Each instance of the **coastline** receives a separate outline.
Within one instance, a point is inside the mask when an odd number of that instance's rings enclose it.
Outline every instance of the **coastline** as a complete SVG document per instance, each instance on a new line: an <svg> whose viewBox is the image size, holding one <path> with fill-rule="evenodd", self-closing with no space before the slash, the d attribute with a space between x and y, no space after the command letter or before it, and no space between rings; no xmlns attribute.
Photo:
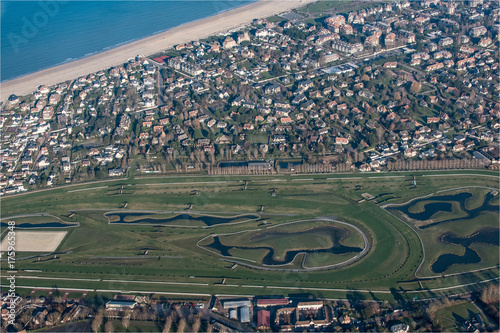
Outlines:
<svg viewBox="0 0 500 333"><path fill-rule="evenodd" d="M171 48L175 45L205 38L220 32L232 29L250 22L254 19L264 18L302 6L317 0L259 0L259 1L205 18L187 23L146 38L142 39L96 54L77 60L0 83L0 100L5 101L12 93L20 96L32 93L41 85L51 86L65 81L72 80L85 75L119 65L139 54L146 56Z"/></svg>

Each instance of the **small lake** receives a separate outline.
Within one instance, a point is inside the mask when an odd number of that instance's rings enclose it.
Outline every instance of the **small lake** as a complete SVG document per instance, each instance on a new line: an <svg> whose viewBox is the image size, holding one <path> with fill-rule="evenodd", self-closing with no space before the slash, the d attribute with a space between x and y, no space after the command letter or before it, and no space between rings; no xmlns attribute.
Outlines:
<svg viewBox="0 0 500 333"><path fill-rule="evenodd" d="M58 228L71 227L75 227L79 225L77 224L69 224L57 222L35 223L30 223L24 222L26 223L16 223L15 228L18 229L22 229L43 228ZM6 228L10 225L4 222L0 222L0 228Z"/></svg>
<svg viewBox="0 0 500 333"><path fill-rule="evenodd" d="M474 209L467 209L465 206L465 201L473 196L473 194L468 192L463 192L454 195L436 196L414 200L407 204L402 206L397 206L387 207L388 210L398 210L412 219L420 221L425 221L431 219L433 215L439 212L452 212L452 205L450 201L458 202L462 211L466 212L468 216L453 219L445 220L428 224L420 227L421 230L441 223L458 220L468 219L472 219L484 212L494 212L498 213L500 206L489 204L495 196L490 193L486 194L482 205ZM424 205L424 211L417 213L412 213L409 211L411 207L421 202L425 202L427 201L438 201L436 202L431 202Z"/></svg>
<svg viewBox="0 0 500 333"><path fill-rule="evenodd" d="M312 254L313 253L323 253L338 254L359 253L364 249L357 247L349 247L341 244L340 240L347 235L348 230L342 228L330 227L324 227L319 227L314 229L314 233L322 232L328 235L333 242L333 246L327 249L306 249L286 251L285 255L283 260L278 260L274 258L275 250L271 247L263 246L247 247L226 245L222 244L219 237L215 236L212 243L206 246L220 252L220 254L227 257L231 256L229 251L232 249L245 249L249 250L264 249L268 251L261 263L268 266L288 264L292 262L297 254L302 253ZM294 235L304 234L313 231L308 229L308 231L292 233L272 232L265 232L251 238L251 240L263 240L280 236L284 237ZM307 246L307 244L302 245Z"/></svg>
<svg viewBox="0 0 500 333"><path fill-rule="evenodd" d="M465 248L465 252L462 256L454 254L446 254L440 255L436 261L431 265L431 270L436 273L444 273L448 268L454 264L466 264L479 263L481 259L477 252L469 247L473 244L484 244L496 246L499 246L500 229L496 228L481 228L479 231L472 235L467 237L462 237L450 232L443 234L440 238L441 243L447 243L460 245Z"/></svg>
<svg viewBox="0 0 500 333"><path fill-rule="evenodd" d="M257 160L253 161L221 161L218 166L222 168L229 167L268 167L269 163L265 161Z"/></svg>
<svg viewBox="0 0 500 333"><path fill-rule="evenodd" d="M119 218L119 221L109 222L112 224L154 224L159 225L164 224L169 225L180 225L193 226L197 223L192 222L200 222L207 226L210 226L246 220L256 220L260 219L260 216L255 214L248 214L230 217L221 217L202 215L180 214L170 218L155 218L147 217L135 219L134 221L126 221L126 217L131 217L150 216L154 214L150 213L132 213L124 212L122 213L113 213L105 214L105 216L110 217L115 216Z"/></svg>
<svg viewBox="0 0 500 333"><path fill-rule="evenodd" d="M229 161L225 162L221 162L219 163L219 167L223 168L226 167L239 167L248 166L248 162L244 161Z"/></svg>

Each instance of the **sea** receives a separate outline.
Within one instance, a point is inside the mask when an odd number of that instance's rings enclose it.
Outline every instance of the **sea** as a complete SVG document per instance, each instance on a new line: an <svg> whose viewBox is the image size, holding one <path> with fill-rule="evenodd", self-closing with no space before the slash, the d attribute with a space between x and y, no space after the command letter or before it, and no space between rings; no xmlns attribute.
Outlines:
<svg viewBox="0 0 500 333"><path fill-rule="evenodd" d="M0 82L7 81L18 77L79 59L117 47L121 45L153 35L183 24L207 17L251 3L257 0L241 1L237 0L215 1L206 0L188 1L118 1L79 1L75 0L7 1L1 0L0 4L1 14L0 21L1 35L0 66Z"/></svg>

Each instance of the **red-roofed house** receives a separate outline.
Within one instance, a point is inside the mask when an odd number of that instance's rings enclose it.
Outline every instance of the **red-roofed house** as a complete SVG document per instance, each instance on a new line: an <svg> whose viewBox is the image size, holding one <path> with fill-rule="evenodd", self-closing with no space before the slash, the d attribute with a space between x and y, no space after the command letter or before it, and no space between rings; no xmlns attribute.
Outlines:
<svg viewBox="0 0 500 333"><path fill-rule="evenodd" d="M278 299L258 299L257 302L257 306L260 307L278 306L282 306L290 304L289 303L288 299L284 298L280 298Z"/></svg>
<svg viewBox="0 0 500 333"><path fill-rule="evenodd" d="M170 57L166 55L163 56L162 56L152 59L155 61L159 63L165 62L165 59L167 59Z"/></svg>
<svg viewBox="0 0 500 333"><path fill-rule="evenodd" d="M270 327L270 311L266 310L262 310L258 311L258 321L257 325L258 329L262 330L269 329Z"/></svg>
<svg viewBox="0 0 500 333"><path fill-rule="evenodd" d="M396 35L395 33L390 33L386 35L385 40L385 44L388 45L393 45L395 43Z"/></svg>
<svg viewBox="0 0 500 333"><path fill-rule="evenodd" d="M349 143L349 140L347 138L337 137L336 138L336 144L339 144L344 145Z"/></svg>
<svg viewBox="0 0 500 333"><path fill-rule="evenodd" d="M243 130L253 130L254 128L255 127L251 124L247 123L248 124L244 124L243 128L245 129Z"/></svg>
<svg viewBox="0 0 500 333"><path fill-rule="evenodd" d="M379 37L375 36L370 36L366 38L365 43L366 44L373 46L375 46L379 45Z"/></svg>

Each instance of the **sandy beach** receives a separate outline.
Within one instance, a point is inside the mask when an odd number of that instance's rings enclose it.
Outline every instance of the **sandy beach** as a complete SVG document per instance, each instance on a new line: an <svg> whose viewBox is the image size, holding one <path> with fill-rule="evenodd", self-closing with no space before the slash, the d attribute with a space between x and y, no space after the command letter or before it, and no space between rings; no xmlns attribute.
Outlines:
<svg viewBox="0 0 500 333"><path fill-rule="evenodd" d="M298 7L317 0L263 0L213 16L179 26L158 34L88 57L11 80L0 84L0 99L4 102L12 93L21 96L34 92L40 84L50 86L68 80L72 80L84 75L124 63L130 58L140 54L146 56L170 48L174 45L204 38L220 32L229 30L250 22L254 19L268 17Z"/></svg>

